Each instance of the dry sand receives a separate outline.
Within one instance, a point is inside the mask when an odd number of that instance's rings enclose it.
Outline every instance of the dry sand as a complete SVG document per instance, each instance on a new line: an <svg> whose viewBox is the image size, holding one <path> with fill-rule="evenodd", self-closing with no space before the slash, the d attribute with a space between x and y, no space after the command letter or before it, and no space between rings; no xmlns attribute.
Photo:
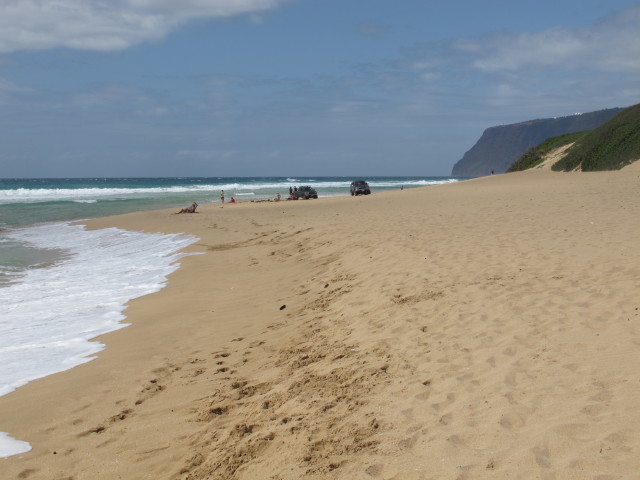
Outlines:
<svg viewBox="0 0 640 480"><path fill-rule="evenodd" d="M640 161L617 173L555 173L542 169L479 179L448 185L352 197L292 202L202 206L199 214L178 215L157 211L91 221L91 228L110 226L149 231L188 232L201 239L187 250L204 254L185 257L163 291L132 301L126 313L132 325L100 338L107 348L92 362L32 383L0 399L0 429L32 444L32 452L0 460L1 479L441 479L632 479L640 470Z"/></svg>

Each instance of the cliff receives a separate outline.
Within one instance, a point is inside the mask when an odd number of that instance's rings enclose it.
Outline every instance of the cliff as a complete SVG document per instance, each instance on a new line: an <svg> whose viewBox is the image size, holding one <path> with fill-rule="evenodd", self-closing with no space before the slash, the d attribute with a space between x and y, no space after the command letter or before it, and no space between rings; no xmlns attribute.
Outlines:
<svg viewBox="0 0 640 480"><path fill-rule="evenodd" d="M503 173L529 149L536 146L548 138L581 131L594 129L609 120L623 109L613 108L588 113L562 117L532 120L519 123L492 127L486 129L481 137L472 148L465 153L462 159L455 164L452 171L452 176L467 177L477 177L491 174L492 170L496 173Z"/></svg>

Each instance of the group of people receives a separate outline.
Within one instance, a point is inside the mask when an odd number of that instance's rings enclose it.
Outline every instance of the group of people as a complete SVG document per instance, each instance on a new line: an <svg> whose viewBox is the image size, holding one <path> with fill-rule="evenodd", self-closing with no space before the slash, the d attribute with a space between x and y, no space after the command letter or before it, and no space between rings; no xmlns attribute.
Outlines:
<svg viewBox="0 0 640 480"><path fill-rule="evenodd" d="M183 208L178 212L175 212L181 214L184 213L196 213L196 209L198 205L195 201L190 207ZM288 200L296 200L297 198L298 186L289 187L289 195ZM220 190L220 201L223 205L225 202L225 194L224 190ZM260 201L280 201L281 197L280 193L277 193L276 197L272 199L264 200ZM236 203L235 199L232 195L227 203ZM251 201L254 202L254 200Z"/></svg>
<svg viewBox="0 0 640 480"><path fill-rule="evenodd" d="M220 195L221 203L225 204L225 195L224 190L221 190ZM236 203L236 201L232 195L229 202L230 203Z"/></svg>
<svg viewBox="0 0 640 480"><path fill-rule="evenodd" d="M196 209L199 205L195 202L193 202L191 206L184 208L177 212L176 211L177 214L192 213L196 213ZM224 190L221 190L220 195L220 199L223 204L225 203L225 195ZM229 202L227 203L236 203L235 197L231 196Z"/></svg>

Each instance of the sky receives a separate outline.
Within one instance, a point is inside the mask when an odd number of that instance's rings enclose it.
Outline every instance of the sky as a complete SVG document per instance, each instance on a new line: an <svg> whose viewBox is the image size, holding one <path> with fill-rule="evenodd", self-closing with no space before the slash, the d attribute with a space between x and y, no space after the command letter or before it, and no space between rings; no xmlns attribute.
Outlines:
<svg viewBox="0 0 640 480"><path fill-rule="evenodd" d="M539 0L535 2L497 0L0 0L0 178L223 176L445 176L490 126L640 104L640 2L619 0Z"/></svg>

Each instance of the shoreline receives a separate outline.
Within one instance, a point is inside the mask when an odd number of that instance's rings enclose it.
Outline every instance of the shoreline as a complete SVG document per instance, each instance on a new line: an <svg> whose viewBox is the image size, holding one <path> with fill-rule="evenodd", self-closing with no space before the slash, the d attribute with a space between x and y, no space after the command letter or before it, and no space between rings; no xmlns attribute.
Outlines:
<svg viewBox="0 0 640 480"><path fill-rule="evenodd" d="M87 227L190 234L201 239L182 251L206 254L186 257L161 291L132 301L124 313L130 326L97 338L107 346L91 362L33 382L0 399L0 429L32 445L33 451L0 461L11 478L179 478L394 478L424 478L424 471L445 477L465 473L477 478L586 471L596 474L628 475L640 469L635 433L640 425L637 364L640 319L634 293L640 269L640 255L631 247L639 232L637 190L640 173L637 163L618 172L585 173L525 172L361 197L335 197L305 202L245 202L200 206L197 214L173 215L168 209L90 220Z"/></svg>

